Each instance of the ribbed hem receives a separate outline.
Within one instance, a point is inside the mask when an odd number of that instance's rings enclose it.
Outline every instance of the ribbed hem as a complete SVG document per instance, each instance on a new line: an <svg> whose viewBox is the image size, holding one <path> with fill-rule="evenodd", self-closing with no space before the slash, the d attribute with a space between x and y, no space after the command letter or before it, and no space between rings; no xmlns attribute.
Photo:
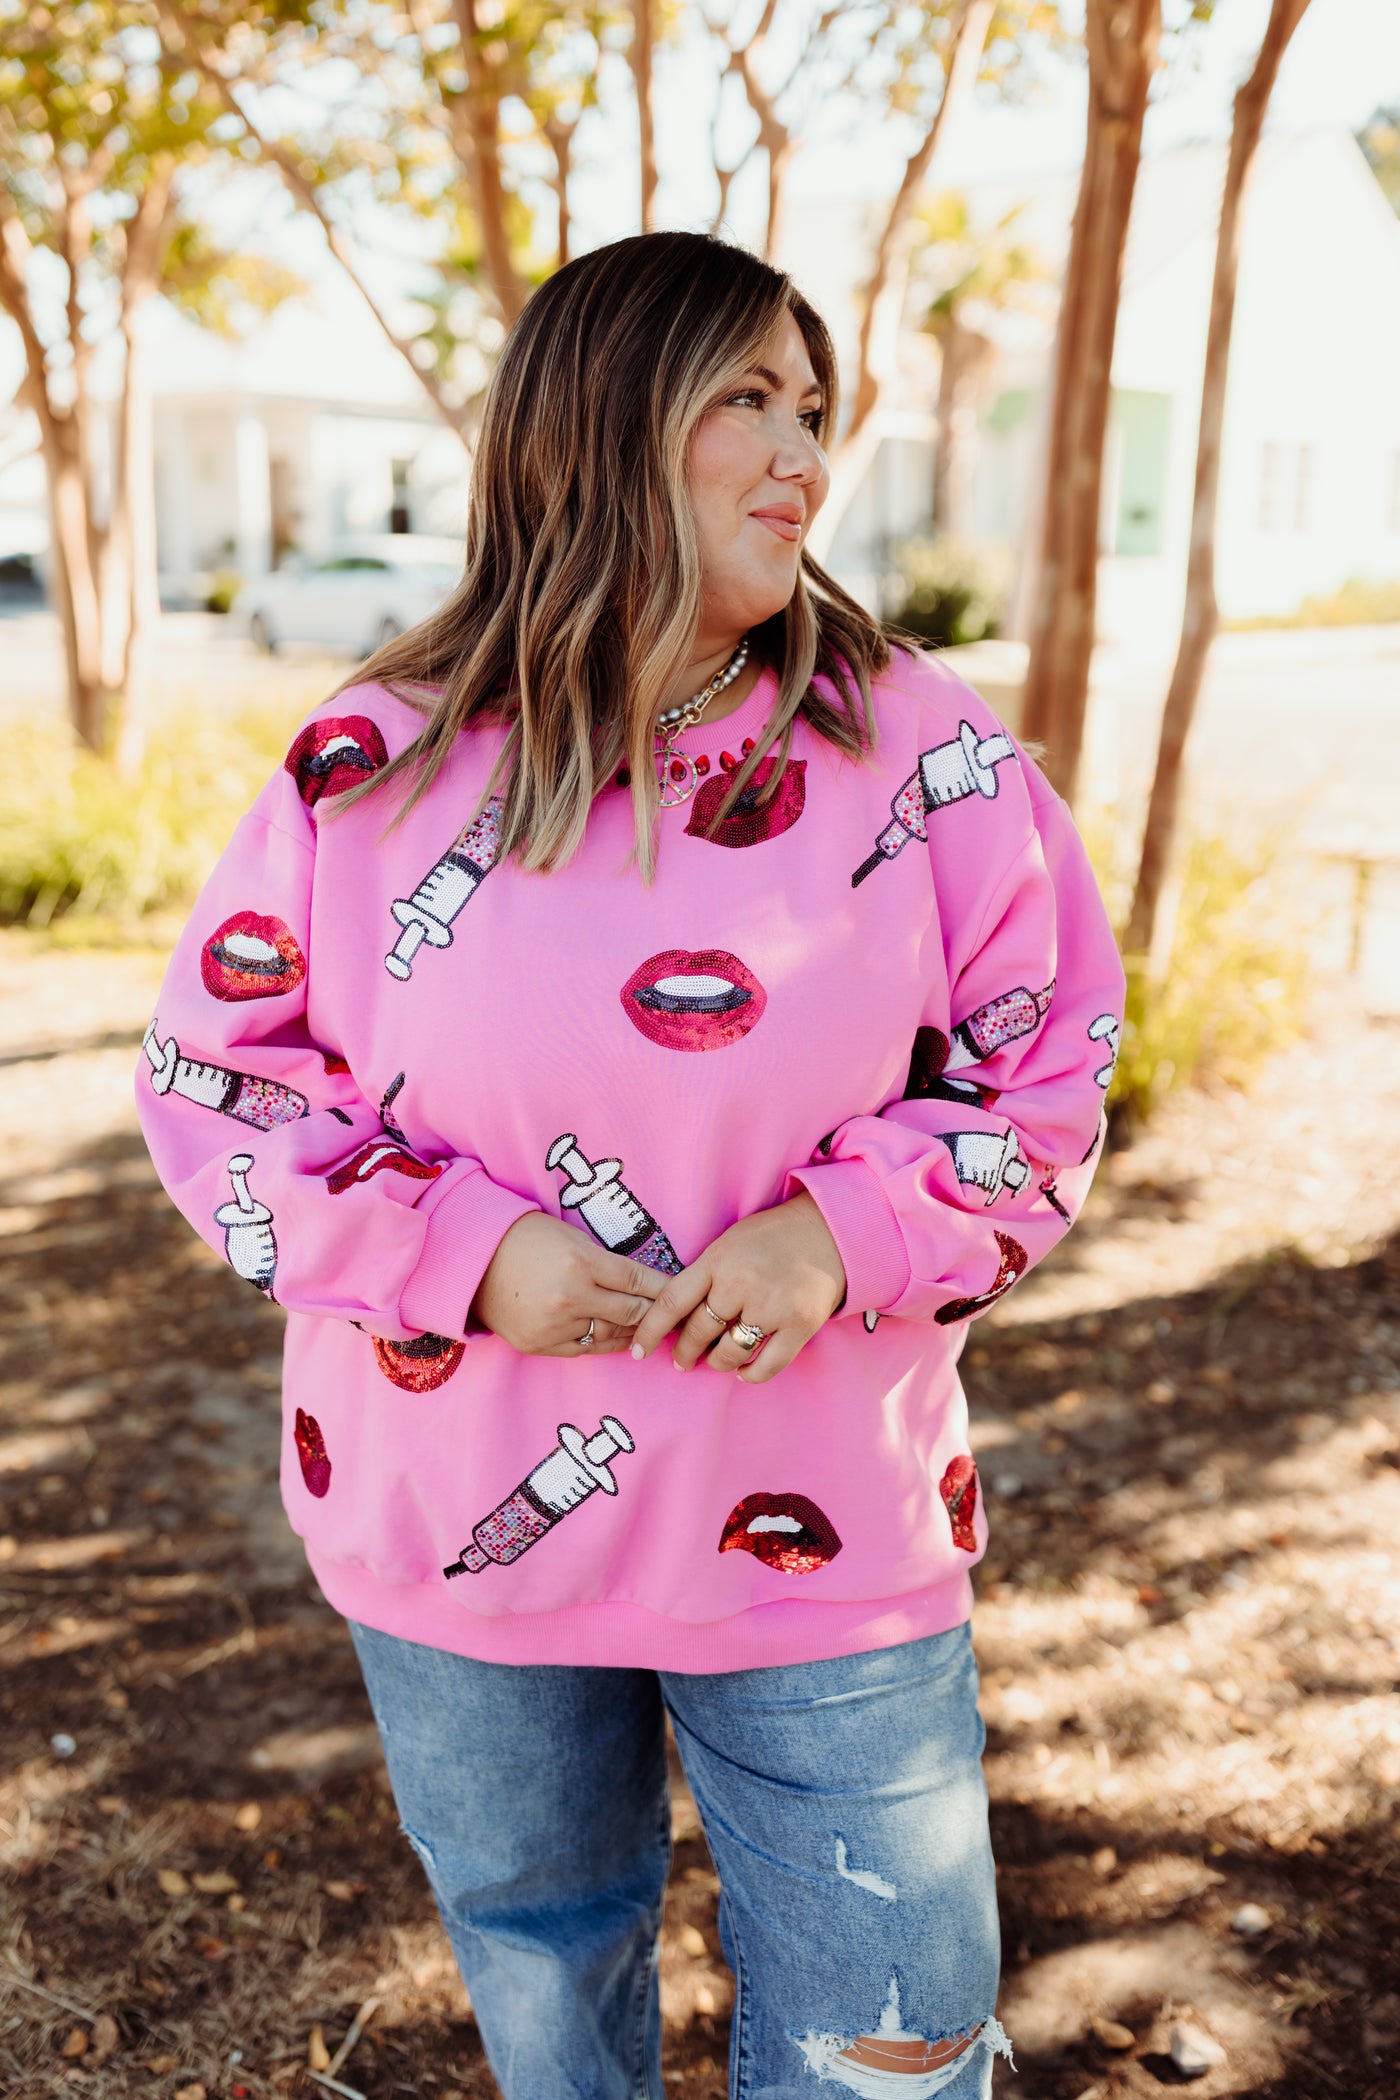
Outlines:
<svg viewBox="0 0 1400 2100"><path fill-rule="evenodd" d="M630 1603L611 1602L582 1605L551 1613L483 1616L460 1604L444 1585L387 1585L365 1570L327 1559L307 1548L310 1567L328 1602L342 1615L381 1632L472 1659L514 1665L545 1664L649 1669L704 1674L818 1661L900 1645L950 1629L971 1617L973 1587L965 1571L947 1582L895 1599L819 1603L780 1599L715 1622L675 1622Z"/></svg>
<svg viewBox="0 0 1400 2100"><path fill-rule="evenodd" d="M819 1207L840 1254L848 1281L844 1311L852 1313L878 1312L894 1304L908 1287L911 1272L907 1252L895 1214L874 1171L858 1159L814 1163L789 1173L784 1195L791 1195L795 1185L806 1190Z"/></svg>
<svg viewBox="0 0 1400 2100"><path fill-rule="evenodd" d="M485 1271L507 1230L520 1216L539 1207L533 1201L492 1181L482 1169L467 1174L438 1201L429 1218L421 1255L400 1296L399 1315L405 1328L461 1340L467 1335L470 1305Z"/></svg>

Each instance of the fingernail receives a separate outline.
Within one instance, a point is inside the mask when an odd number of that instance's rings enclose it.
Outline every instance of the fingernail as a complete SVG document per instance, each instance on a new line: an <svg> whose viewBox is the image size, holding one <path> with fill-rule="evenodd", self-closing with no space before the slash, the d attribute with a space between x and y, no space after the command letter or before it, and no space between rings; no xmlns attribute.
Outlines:
<svg viewBox="0 0 1400 2100"><path fill-rule="evenodd" d="M642 1346L638 1343L634 1342L630 1347L629 1354L635 1360L640 1361L645 1359L645 1352Z"/></svg>
<svg viewBox="0 0 1400 2100"><path fill-rule="evenodd" d="M672 1361L673 1369L679 1372L684 1372L687 1367L673 1356Z"/></svg>

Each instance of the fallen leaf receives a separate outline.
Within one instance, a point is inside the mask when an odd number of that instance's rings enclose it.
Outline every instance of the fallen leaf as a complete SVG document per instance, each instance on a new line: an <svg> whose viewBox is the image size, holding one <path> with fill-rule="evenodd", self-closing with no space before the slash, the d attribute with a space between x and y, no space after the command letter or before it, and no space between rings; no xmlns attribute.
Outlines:
<svg viewBox="0 0 1400 2100"><path fill-rule="evenodd" d="M237 1915L246 1910L247 1900L241 1893L234 1893L227 1896L226 1909L231 1913Z"/></svg>
<svg viewBox="0 0 1400 2100"><path fill-rule="evenodd" d="M207 2093L206 2088L202 2083L194 2082L177 2089L172 2100L207 2100Z"/></svg>
<svg viewBox="0 0 1400 2100"><path fill-rule="evenodd" d="M1052 1403L1055 1413L1066 1415L1077 1412L1083 1404L1083 1393L1079 1389L1069 1388L1057 1395Z"/></svg>
<svg viewBox="0 0 1400 2100"><path fill-rule="evenodd" d="M309 2068L320 2071L328 2071L332 2057L326 2045L321 2024L313 2025L308 2037L307 2048L307 2063Z"/></svg>
<svg viewBox="0 0 1400 2100"><path fill-rule="evenodd" d="M100 2067L117 2048L120 2038L117 2022L112 2015L105 2013L98 2017L92 2031L92 2052L91 2061L94 2068Z"/></svg>
<svg viewBox="0 0 1400 2100"><path fill-rule="evenodd" d="M281 1852L274 1847L264 1852L262 1860L263 1866L270 1870L275 1870L281 1865Z"/></svg>
<svg viewBox="0 0 1400 2100"><path fill-rule="evenodd" d="M241 1805L234 1818L235 1827L242 1832L251 1833L258 1829L262 1820L262 1807L257 1801L251 1801Z"/></svg>
<svg viewBox="0 0 1400 2100"><path fill-rule="evenodd" d="M99 1811L107 1815L114 1815L124 1812L127 1806L127 1801L122 1796L115 1794L105 1794L97 1796L96 1803Z"/></svg>
<svg viewBox="0 0 1400 2100"><path fill-rule="evenodd" d="M1122 2023L1096 2015L1091 2022L1093 2032L1101 2044L1107 2049L1119 2052L1128 2050L1134 2046L1136 2038L1132 2030Z"/></svg>
<svg viewBox="0 0 1400 2100"><path fill-rule="evenodd" d="M235 1877L224 1871L213 1871L204 1873L197 1873L192 1876L194 1888L202 1894L211 1895L229 1894L238 1890L238 1883Z"/></svg>
<svg viewBox="0 0 1400 2100"><path fill-rule="evenodd" d="M173 1898L189 1893L190 1884L186 1876L178 1870L165 1868L159 1870L157 1876L159 1887L164 1894Z"/></svg>
<svg viewBox="0 0 1400 2100"><path fill-rule="evenodd" d="M324 1891L335 1900L343 1902L350 1902L363 1892L365 1886L364 1882L353 1882L342 1880L328 1880L322 1884Z"/></svg>
<svg viewBox="0 0 1400 2100"><path fill-rule="evenodd" d="M230 1950L224 1942L213 1934L199 1937L196 1942L197 1950L203 1958L209 1961L219 1961L227 1957Z"/></svg>
<svg viewBox="0 0 1400 2100"><path fill-rule="evenodd" d="M143 2066L151 2075L164 2076L175 2069L178 2061L175 2056L166 2054L152 2057L143 2061Z"/></svg>
<svg viewBox="0 0 1400 2100"><path fill-rule="evenodd" d="M66 2059L75 2059L84 2056L89 2048L90 2038L88 2032L80 2027L74 2027L69 2033L61 2048L60 2054Z"/></svg>

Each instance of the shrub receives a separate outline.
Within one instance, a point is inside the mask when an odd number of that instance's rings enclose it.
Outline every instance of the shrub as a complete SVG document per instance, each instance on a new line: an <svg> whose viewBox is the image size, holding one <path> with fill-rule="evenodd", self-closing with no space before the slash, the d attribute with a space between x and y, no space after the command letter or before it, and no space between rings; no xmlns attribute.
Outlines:
<svg viewBox="0 0 1400 2100"><path fill-rule="evenodd" d="M285 703L241 710L236 717L182 709L161 726L135 779L121 779L110 766L74 744L66 725L58 718L16 721L7 734L7 765L0 786L0 919L42 928L61 915L128 920L188 902L200 888L238 819L281 758L306 701L299 695Z"/></svg>
<svg viewBox="0 0 1400 2100"><path fill-rule="evenodd" d="M1260 616L1223 623L1228 630L1247 631L1276 628L1298 628L1380 624L1400 622L1400 578L1385 580L1353 578L1332 592L1305 598L1292 613Z"/></svg>
<svg viewBox="0 0 1400 2100"><path fill-rule="evenodd" d="M893 626L917 637L925 646L944 647L973 642L996 634L1010 594L1014 565L1010 551L948 534L934 539L918 538L905 541L895 549L904 595L892 619Z"/></svg>
<svg viewBox="0 0 1400 2100"><path fill-rule="evenodd" d="M1297 907L1296 862L1289 882L1280 842L1267 840L1251 850L1219 836L1198 834L1186 845L1168 963L1156 979L1139 958L1129 961L1125 1019L1108 1105L1116 1139L1122 1142L1143 1126L1166 1095L1183 1084L1212 1082L1242 1087L1268 1058L1301 1033L1308 951ZM1116 923L1126 917L1129 885L1121 858L1091 836L1090 849Z"/></svg>

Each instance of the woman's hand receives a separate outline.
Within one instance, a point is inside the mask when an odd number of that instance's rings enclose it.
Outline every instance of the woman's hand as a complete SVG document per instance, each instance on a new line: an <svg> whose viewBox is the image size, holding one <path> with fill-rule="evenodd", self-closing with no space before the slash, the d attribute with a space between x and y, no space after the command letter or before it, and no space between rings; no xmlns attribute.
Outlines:
<svg viewBox="0 0 1400 2100"><path fill-rule="evenodd" d="M846 1279L838 1249L814 1199L804 1191L788 1201L740 1221L719 1236L691 1266L665 1284L637 1329L630 1353L639 1358L649 1354L671 1329L680 1325L673 1352L676 1368L689 1371L703 1356L713 1369L740 1376L749 1384L765 1382L786 1367L844 1300ZM727 1330L735 1320L761 1328L766 1338L756 1352L741 1348Z"/></svg>
<svg viewBox="0 0 1400 2100"><path fill-rule="evenodd" d="M626 1347L636 1326L660 1292L664 1279L648 1268L608 1252L580 1230L536 1210L520 1216L506 1232L482 1278L471 1307L471 1316L522 1354L572 1357L616 1352ZM579 1344L593 1322L593 1340L586 1348Z"/></svg>

